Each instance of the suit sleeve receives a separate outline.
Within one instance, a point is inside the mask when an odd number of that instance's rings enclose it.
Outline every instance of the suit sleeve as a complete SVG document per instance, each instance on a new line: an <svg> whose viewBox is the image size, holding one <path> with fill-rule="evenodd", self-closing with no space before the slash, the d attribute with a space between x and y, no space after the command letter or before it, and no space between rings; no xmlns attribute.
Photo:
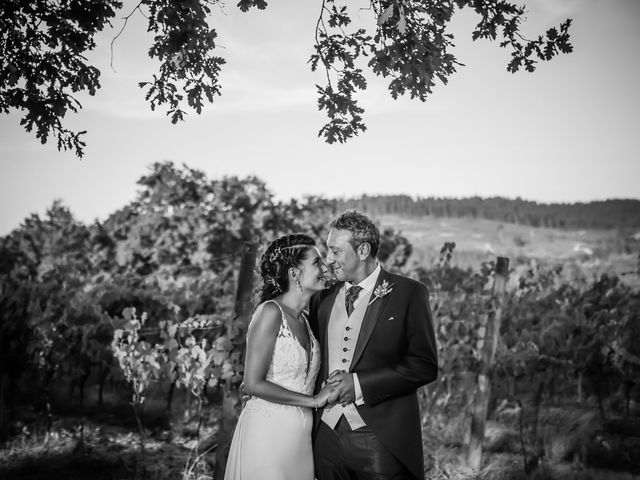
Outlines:
<svg viewBox="0 0 640 480"><path fill-rule="evenodd" d="M311 298L309 302L309 313L308 318L309 324L313 333L316 338L319 338L318 314L318 310L322 296L322 292L316 292Z"/></svg>
<svg viewBox="0 0 640 480"><path fill-rule="evenodd" d="M388 399L405 395L413 392L422 386L433 381L437 378L438 369L437 348L427 288L422 284L416 282L408 302L406 313L406 351L400 362L393 366L366 371L358 372L359 379L363 394L365 405L374 405Z"/></svg>

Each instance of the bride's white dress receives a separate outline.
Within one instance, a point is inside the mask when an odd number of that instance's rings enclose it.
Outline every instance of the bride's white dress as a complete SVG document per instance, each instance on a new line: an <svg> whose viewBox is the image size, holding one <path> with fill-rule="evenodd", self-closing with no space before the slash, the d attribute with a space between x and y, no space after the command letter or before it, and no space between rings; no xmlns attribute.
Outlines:
<svg viewBox="0 0 640 480"><path fill-rule="evenodd" d="M314 476L311 434L313 421L311 409L307 408L277 404L253 396L246 404L239 418L231 444L226 469L225 480L313 480ZM305 318L311 344L311 356L307 359L307 352L293 335L278 303L272 300L281 310L281 323L266 379L290 390L310 395L314 392L315 381L320 367L320 348ZM263 302L257 309L249 326L249 331L260 311L267 302Z"/></svg>

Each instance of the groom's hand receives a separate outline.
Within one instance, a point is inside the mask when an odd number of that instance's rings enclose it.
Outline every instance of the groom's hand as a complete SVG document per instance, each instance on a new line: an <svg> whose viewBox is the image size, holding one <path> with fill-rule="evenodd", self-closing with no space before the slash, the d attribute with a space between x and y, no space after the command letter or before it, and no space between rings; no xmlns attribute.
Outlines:
<svg viewBox="0 0 640 480"><path fill-rule="evenodd" d="M355 388L352 374L345 371L334 371L327 380L327 383L333 386L339 394L339 402L344 406L355 401Z"/></svg>

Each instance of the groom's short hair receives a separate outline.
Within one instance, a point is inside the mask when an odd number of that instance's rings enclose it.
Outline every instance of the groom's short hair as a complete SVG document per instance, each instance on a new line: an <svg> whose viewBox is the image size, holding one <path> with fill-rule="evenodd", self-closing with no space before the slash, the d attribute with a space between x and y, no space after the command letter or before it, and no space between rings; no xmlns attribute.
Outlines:
<svg viewBox="0 0 640 480"><path fill-rule="evenodd" d="M378 228L370 218L363 214L355 210L347 210L335 217L329 224L329 229L333 229L346 230L351 232L353 238L351 243L355 251L358 246L365 242L369 244L371 257L375 258L378 252L380 245L380 233Z"/></svg>

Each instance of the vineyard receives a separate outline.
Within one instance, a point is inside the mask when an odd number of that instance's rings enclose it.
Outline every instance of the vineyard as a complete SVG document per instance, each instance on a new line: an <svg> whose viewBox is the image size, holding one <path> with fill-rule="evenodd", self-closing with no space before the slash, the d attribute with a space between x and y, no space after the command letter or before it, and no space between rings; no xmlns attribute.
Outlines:
<svg viewBox="0 0 640 480"><path fill-rule="evenodd" d="M208 180L202 172L159 162L138 183L140 187L135 200L102 222L86 225L76 220L66 207L57 201L42 218L34 214L0 241L0 478L28 479L53 478L221 479L229 437L242 404L239 388L243 375L244 339L248 318L255 305L255 258L267 241L282 233L303 232L316 237L321 248L329 219L337 212L337 201L314 197L280 203L258 178ZM566 279L561 265L513 258L505 293L496 298L496 262L488 261L476 268L458 266L455 242L444 243L435 261L421 266L409 261L414 247L401 233L384 226L379 258L386 268L417 278L429 287L439 349L440 374L437 381L421 390L427 479L632 479L640 475L640 291L615 275ZM468 456L475 437L471 426L481 371L486 371L490 387L483 419L480 468L470 468ZM492 337L491 326L499 325L488 364L484 354Z"/></svg>

